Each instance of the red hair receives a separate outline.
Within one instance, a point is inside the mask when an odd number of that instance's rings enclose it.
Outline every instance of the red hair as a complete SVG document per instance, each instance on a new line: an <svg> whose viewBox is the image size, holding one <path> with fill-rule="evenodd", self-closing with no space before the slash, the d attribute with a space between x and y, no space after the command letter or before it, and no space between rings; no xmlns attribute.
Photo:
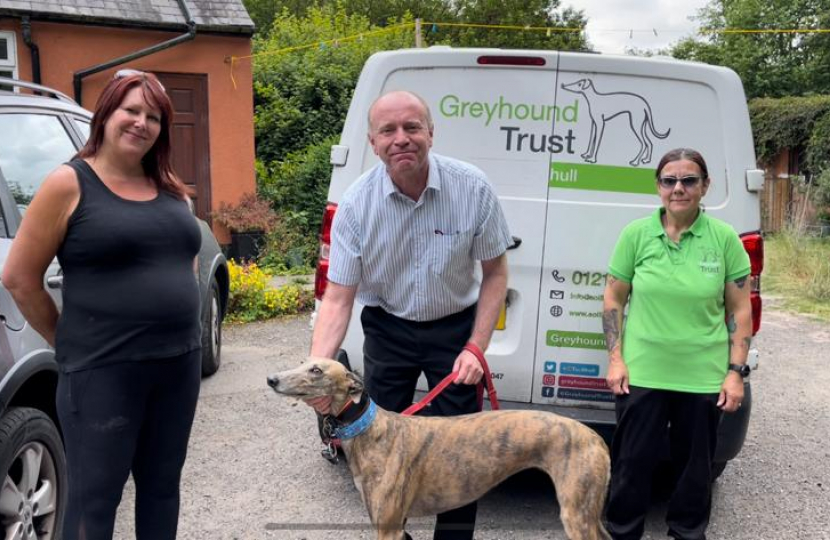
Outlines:
<svg viewBox="0 0 830 540"><path fill-rule="evenodd" d="M160 133L153 146L141 160L145 175L153 180L159 190L168 192L182 199L186 198L187 188L176 176L171 163L171 133L173 110L171 101L156 76L151 73L131 72L128 76L113 78L104 89L97 101L91 124L90 136L83 148L76 154L75 158L85 158L94 157L100 150L103 144L106 122L123 101L127 93L135 87L141 87L145 102L161 111Z"/></svg>

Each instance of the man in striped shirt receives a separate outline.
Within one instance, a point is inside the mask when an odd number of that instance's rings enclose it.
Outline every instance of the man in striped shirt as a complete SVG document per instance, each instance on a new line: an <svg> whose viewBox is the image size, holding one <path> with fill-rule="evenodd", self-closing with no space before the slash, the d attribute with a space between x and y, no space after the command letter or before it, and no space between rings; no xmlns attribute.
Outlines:
<svg viewBox="0 0 830 540"><path fill-rule="evenodd" d="M369 141L382 162L362 175L344 194L334 217L327 288L316 319L310 354L334 359L345 336L355 299L365 306L360 316L364 332L364 379L369 396L382 408L399 413L412 403L417 380L423 371L431 389L450 373L456 373L455 381L430 405L430 414L448 416L478 412L475 387L484 373L476 357L464 348L468 342L486 351L506 293L507 273L506 250L512 241L497 197L483 172L469 164L432 153L433 124L428 105L414 93L397 91L380 96L369 110ZM435 540L472 539L477 504L472 504L437 516ZM329 413L330 399L309 402L321 413ZM481 266L481 281L476 276L477 260Z"/></svg>

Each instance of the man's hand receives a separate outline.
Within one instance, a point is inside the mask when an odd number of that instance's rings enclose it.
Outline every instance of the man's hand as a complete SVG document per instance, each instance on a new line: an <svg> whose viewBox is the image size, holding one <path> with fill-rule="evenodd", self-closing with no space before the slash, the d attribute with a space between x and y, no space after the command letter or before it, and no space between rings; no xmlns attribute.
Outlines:
<svg viewBox="0 0 830 540"><path fill-rule="evenodd" d="M324 396L320 397L303 400L305 403L315 409L318 413L322 415L326 415L331 414L332 396Z"/></svg>
<svg viewBox="0 0 830 540"><path fill-rule="evenodd" d="M621 358L618 360L612 360L609 362L608 373L606 379L609 388L613 394L618 395L629 394L629 376L627 367Z"/></svg>
<svg viewBox="0 0 830 540"><path fill-rule="evenodd" d="M732 371L728 371L721 390L717 404L724 412L735 412L741 406L744 396L744 387L743 380L738 372Z"/></svg>
<svg viewBox="0 0 830 540"><path fill-rule="evenodd" d="M461 384L472 385L480 382L483 375L483 369L480 363L474 354L466 350L462 350L456 359L452 371L456 376L453 382L456 384Z"/></svg>

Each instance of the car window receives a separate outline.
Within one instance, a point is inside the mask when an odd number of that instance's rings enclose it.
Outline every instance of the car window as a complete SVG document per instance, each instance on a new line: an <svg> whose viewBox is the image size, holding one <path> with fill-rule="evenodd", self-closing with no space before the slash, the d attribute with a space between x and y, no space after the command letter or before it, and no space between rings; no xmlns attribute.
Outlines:
<svg viewBox="0 0 830 540"><path fill-rule="evenodd" d="M76 149L68 133L58 117L50 114L18 113L2 113L0 117L0 167L16 203L23 213L47 174L72 157Z"/></svg>
<svg viewBox="0 0 830 540"><path fill-rule="evenodd" d="M90 122L79 118L73 117L73 121L78 130L82 136L84 143L89 139L91 129Z"/></svg>

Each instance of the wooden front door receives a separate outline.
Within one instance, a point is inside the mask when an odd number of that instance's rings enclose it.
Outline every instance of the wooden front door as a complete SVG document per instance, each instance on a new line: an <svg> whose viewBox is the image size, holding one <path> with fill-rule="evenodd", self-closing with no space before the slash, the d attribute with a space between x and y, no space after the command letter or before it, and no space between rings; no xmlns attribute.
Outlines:
<svg viewBox="0 0 830 540"><path fill-rule="evenodd" d="M174 110L172 134L172 161L175 172L190 189L196 211L198 217L210 222L211 198L208 105L208 93L207 76L203 74L180 74L156 73L172 101Z"/></svg>

